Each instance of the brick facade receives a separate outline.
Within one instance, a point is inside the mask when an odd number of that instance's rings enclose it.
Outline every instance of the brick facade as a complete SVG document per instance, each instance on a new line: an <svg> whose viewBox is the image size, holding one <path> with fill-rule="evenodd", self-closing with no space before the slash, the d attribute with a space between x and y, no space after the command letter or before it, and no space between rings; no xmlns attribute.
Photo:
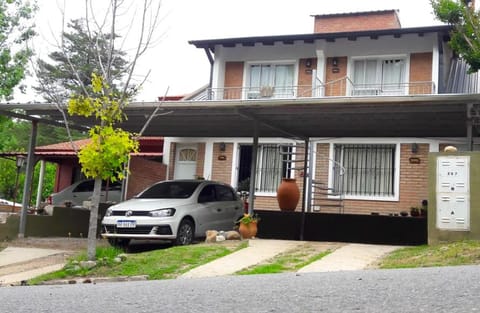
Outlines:
<svg viewBox="0 0 480 313"><path fill-rule="evenodd" d="M325 96L346 96L346 82L343 78L347 75L347 65L348 57L330 57L327 58L326 71L326 79ZM336 59L336 67L334 65L333 59Z"/></svg>
<svg viewBox="0 0 480 313"><path fill-rule="evenodd" d="M205 143L198 143L197 146L197 155L196 172L196 176L198 177L202 177L204 176L204 172L205 152Z"/></svg>
<svg viewBox="0 0 480 313"><path fill-rule="evenodd" d="M317 65L317 58L311 58L307 59L299 59L298 86L298 97L312 97L312 71L316 69ZM307 63L310 63L308 67Z"/></svg>
<svg viewBox="0 0 480 313"><path fill-rule="evenodd" d="M315 16L314 25L314 33L320 33L344 32L355 31L377 30L384 29L396 29L401 27L397 13L393 10L387 11L365 12L340 14L320 15Z"/></svg>
<svg viewBox="0 0 480 313"><path fill-rule="evenodd" d="M397 214L403 211L409 212L411 206L420 206L422 201L428 198L428 162L429 144L418 144L418 150L415 154L411 152L412 144L400 144L400 172L399 201L358 200L344 200L344 212L351 214L370 214L374 212L382 214ZM328 182L328 171L329 163L328 158L329 144L317 144L316 176L316 180ZM327 213L337 213L338 209L334 209L322 208L320 212Z"/></svg>
<svg viewBox="0 0 480 313"><path fill-rule="evenodd" d="M433 55L430 51L425 53L412 53L410 56L410 80L409 93L418 95L419 94L430 94L433 92L431 83L432 79L432 63Z"/></svg>
<svg viewBox="0 0 480 313"><path fill-rule="evenodd" d="M173 142L170 145L169 165L168 170L168 174L167 179L173 179L174 177L175 164L176 156L176 148L177 144Z"/></svg>
<svg viewBox="0 0 480 313"><path fill-rule="evenodd" d="M226 88L224 92L224 99L241 99L242 95L241 90L243 83L244 62L226 62L225 67L225 74L224 87Z"/></svg>
<svg viewBox="0 0 480 313"><path fill-rule="evenodd" d="M151 161L141 157L132 157L130 163L130 172L128 182L128 188L127 192L126 199L128 199L137 194L143 190L147 187L156 182L161 181L166 179L166 165L155 161Z"/></svg>
<svg viewBox="0 0 480 313"><path fill-rule="evenodd" d="M219 181L230 184L231 182L232 165L233 153L233 143L225 143L225 151L220 151L220 142L214 143L213 147L213 151L212 178L214 180Z"/></svg>

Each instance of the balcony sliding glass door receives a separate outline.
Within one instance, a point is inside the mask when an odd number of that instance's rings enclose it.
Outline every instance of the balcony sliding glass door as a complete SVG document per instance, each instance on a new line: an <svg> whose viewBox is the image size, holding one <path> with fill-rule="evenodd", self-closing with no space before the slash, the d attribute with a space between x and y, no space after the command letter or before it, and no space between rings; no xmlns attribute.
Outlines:
<svg viewBox="0 0 480 313"><path fill-rule="evenodd" d="M405 59L364 59L362 60L355 60L353 67L353 86L352 95L357 96L384 95L402 95L406 93L405 86Z"/></svg>
<svg viewBox="0 0 480 313"><path fill-rule="evenodd" d="M256 64L249 67L249 78L246 98L249 99L272 98L290 98L295 96L295 92L293 84L294 80L294 68L293 64Z"/></svg>

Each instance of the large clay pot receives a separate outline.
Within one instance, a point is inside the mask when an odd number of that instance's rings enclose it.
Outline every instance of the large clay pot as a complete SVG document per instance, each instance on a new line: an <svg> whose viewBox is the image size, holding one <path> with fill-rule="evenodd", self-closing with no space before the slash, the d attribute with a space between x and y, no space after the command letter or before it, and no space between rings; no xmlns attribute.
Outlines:
<svg viewBox="0 0 480 313"><path fill-rule="evenodd" d="M242 238L245 239L249 239L255 237L257 233L258 228L257 227L257 222L251 222L247 224L240 223L239 228L239 232Z"/></svg>
<svg viewBox="0 0 480 313"><path fill-rule="evenodd" d="M291 178L283 178L281 183L277 191L277 199L279 206L280 210L285 211L293 211L295 210L300 198L300 192L295 179Z"/></svg>

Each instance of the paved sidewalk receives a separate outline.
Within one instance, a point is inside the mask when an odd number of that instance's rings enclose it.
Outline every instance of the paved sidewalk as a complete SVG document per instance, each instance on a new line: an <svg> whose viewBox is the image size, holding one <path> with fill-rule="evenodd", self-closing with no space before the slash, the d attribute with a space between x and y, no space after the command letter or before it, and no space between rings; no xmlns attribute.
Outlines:
<svg viewBox="0 0 480 313"><path fill-rule="evenodd" d="M48 257L62 255L67 251L52 249L29 248L19 247L8 247L1 251L0 252L0 286L20 283L22 281L30 279L40 275L61 269L65 264L62 262L54 264L48 264L47 266L37 265L33 262Z"/></svg>
<svg viewBox="0 0 480 313"><path fill-rule="evenodd" d="M65 251L53 249L28 248L20 247L8 247L1 251L0 252L0 268L5 266L32 261L32 260L53 255L60 254L64 253Z"/></svg>
<svg viewBox="0 0 480 313"><path fill-rule="evenodd" d="M344 271L353 270L361 270L367 268L388 253L389 253L401 247L399 246L378 245L364 244L348 244L341 247L325 257L302 268L298 271L299 273L316 272Z"/></svg>
<svg viewBox="0 0 480 313"><path fill-rule="evenodd" d="M304 243L299 241L274 240L260 239L249 240L249 246L245 248L221 258L215 260L211 262L193 269L190 271L183 274L178 278L190 278L209 277L229 275L248 267L259 263Z"/></svg>

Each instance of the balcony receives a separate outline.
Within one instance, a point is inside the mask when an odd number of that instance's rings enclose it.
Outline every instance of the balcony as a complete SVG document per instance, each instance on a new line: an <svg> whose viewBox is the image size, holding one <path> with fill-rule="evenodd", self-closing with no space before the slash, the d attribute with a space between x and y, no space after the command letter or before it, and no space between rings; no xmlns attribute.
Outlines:
<svg viewBox="0 0 480 313"><path fill-rule="evenodd" d="M285 86L274 86L252 87L209 88L191 99L199 101L218 100L258 100L281 99L304 98L346 97L394 96L413 95L429 95L437 93L434 82L428 81L388 84L354 84L347 76L343 78L325 83L318 81L313 87L309 85Z"/></svg>

